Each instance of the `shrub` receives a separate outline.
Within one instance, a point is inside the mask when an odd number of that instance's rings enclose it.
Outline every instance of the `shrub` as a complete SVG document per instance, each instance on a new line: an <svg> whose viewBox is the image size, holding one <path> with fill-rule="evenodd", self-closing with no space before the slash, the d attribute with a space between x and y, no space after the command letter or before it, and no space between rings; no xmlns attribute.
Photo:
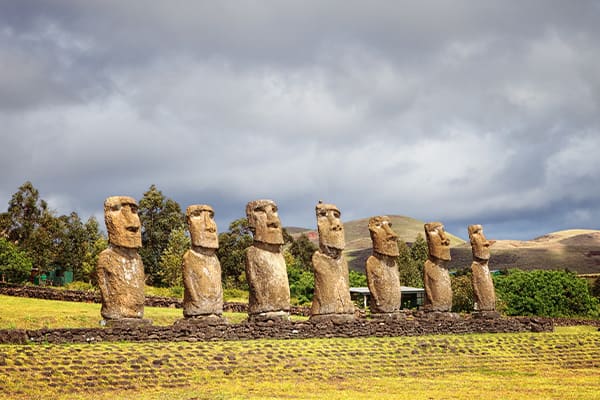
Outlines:
<svg viewBox="0 0 600 400"><path fill-rule="evenodd" d="M32 262L26 253L4 238L0 238L0 275L4 277L9 283L23 283L29 277L32 267Z"/></svg>
<svg viewBox="0 0 600 400"><path fill-rule="evenodd" d="M64 289L68 290L87 291L94 291L95 287L91 284L86 282L78 281L74 281L64 285Z"/></svg>
<svg viewBox="0 0 600 400"><path fill-rule="evenodd" d="M452 312L469 312L473 310L474 306L474 298L473 287L470 273L465 275L455 276L451 276L451 282L453 294Z"/></svg>
<svg viewBox="0 0 600 400"><path fill-rule="evenodd" d="M527 272L519 270L512 270L506 275L494 276L496 292L499 298L506 303L506 315L542 316L551 317L599 317L599 301L591 295L587 282L583 279L577 277L574 273L566 271L542 270L536 270Z"/></svg>

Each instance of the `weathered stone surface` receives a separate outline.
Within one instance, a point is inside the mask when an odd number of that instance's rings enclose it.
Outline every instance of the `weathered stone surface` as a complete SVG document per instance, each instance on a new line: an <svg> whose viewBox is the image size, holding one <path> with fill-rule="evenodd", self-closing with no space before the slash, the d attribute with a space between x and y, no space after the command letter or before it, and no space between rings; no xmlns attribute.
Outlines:
<svg viewBox="0 0 600 400"><path fill-rule="evenodd" d="M474 293L474 307L475 311L495 311L496 296L493 281L489 269L488 264L490 256L490 252L489 247L495 242L486 240L481 225L469 225L468 231L472 248L473 260L471 267L472 273L472 281Z"/></svg>
<svg viewBox="0 0 600 400"><path fill-rule="evenodd" d="M323 319L325 315L340 315L340 319L335 316L334 320L350 320L354 318L354 305L350 297L349 286L348 265L342 254L345 245L344 230L340 219L341 213L334 204L324 204L320 202L316 207L316 212L320 249L313 254L312 260L315 282L315 288L311 311L311 319Z"/></svg>
<svg viewBox="0 0 600 400"><path fill-rule="evenodd" d="M184 256L183 261L183 276L184 288L183 313L185 317L190 317L213 314L220 315L223 313L223 293L221 281L221 266L215 253L199 248L187 250Z"/></svg>
<svg viewBox="0 0 600 400"><path fill-rule="evenodd" d="M270 319L289 319L290 301L290 292L286 266L281 247L283 243L283 235L276 205L272 200L256 200L248 203L246 209L249 226L254 236L254 244L246 250L246 277L249 287L249 301L248 310L249 318Z"/></svg>
<svg viewBox="0 0 600 400"><path fill-rule="evenodd" d="M221 279L221 266L216 254L218 242L217 228L213 218L215 213L209 205L194 205L188 207L186 213L191 236L192 248L185 253L183 259L183 271L182 271L184 287L183 312L185 317L193 317L215 315L221 316L223 312L223 293Z"/></svg>
<svg viewBox="0 0 600 400"><path fill-rule="evenodd" d="M422 309L426 311L445 312L449 312L452 307L452 293L451 282L447 266L447 262L451 260L450 253L450 240L446 237L443 225L439 222L435 222L425 224L425 232L428 245L429 254L424 266L424 274L425 300Z"/></svg>
<svg viewBox="0 0 600 400"><path fill-rule="evenodd" d="M103 251L99 256L97 266L97 277L102 300L101 315L106 320L126 318L143 318L144 296L144 267L137 250L141 245L141 225L137 212L137 203L132 197L114 196L106 199L104 204L105 220L109 238L109 248Z"/></svg>
<svg viewBox="0 0 600 400"><path fill-rule="evenodd" d="M397 242L398 238L397 234L391 229L391 224L390 219L386 216L372 217L369 221L369 229L373 245L373 255L368 258L365 266L368 287L371 294L370 299L369 307L372 314L379 314L394 313L400 311L401 301L401 293L398 268L396 258L399 254L398 246Z"/></svg>

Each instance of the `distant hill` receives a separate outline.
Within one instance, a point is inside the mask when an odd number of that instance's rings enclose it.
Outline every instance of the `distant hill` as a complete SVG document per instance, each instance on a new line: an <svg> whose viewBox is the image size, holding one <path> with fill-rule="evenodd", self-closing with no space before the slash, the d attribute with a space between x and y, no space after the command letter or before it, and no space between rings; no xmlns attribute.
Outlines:
<svg viewBox="0 0 600 400"><path fill-rule="evenodd" d="M600 230L571 229L547 234L529 241L509 240L498 240L491 248L490 269L505 269L518 268L526 270L537 269L567 269L581 274L600 273ZM363 272L366 260L371 254L372 245L368 229L368 218L344 222L346 238L346 247L345 254L351 269ZM424 235L423 221L404 216L390 215L394 231L399 235L400 239L410 244L414 241L418 234ZM451 250L452 260L448 267L453 270L470 267L472 261L471 244L448 232L451 243ZM292 236L297 237L302 233L306 234L313 243L318 244L318 235L316 231L306 228L295 227L286 229Z"/></svg>
<svg viewBox="0 0 600 400"><path fill-rule="evenodd" d="M349 267L354 270L364 272L364 265L367 258L371 255L372 244L368 227L368 218L344 222L346 245L345 254L349 263ZM408 243L412 243L419 233L424 237L424 226L425 222L409 217L397 215L388 215L392 223L392 229L398 234L400 239ZM285 228L295 238L304 233L313 243L318 244L318 235L317 231L295 227ZM451 246L458 246L464 244L465 241L450 233L447 234L451 242Z"/></svg>
<svg viewBox="0 0 600 400"><path fill-rule="evenodd" d="M567 269L579 273L600 273L600 230L591 230L573 229L550 233L529 241L507 240L498 240L491 248L490 269L505 269L518 268L527 270L536 269ZM450 269L458 269L470 266L472 259L471 248L469 242L451 249L452 258Z"/></svg>

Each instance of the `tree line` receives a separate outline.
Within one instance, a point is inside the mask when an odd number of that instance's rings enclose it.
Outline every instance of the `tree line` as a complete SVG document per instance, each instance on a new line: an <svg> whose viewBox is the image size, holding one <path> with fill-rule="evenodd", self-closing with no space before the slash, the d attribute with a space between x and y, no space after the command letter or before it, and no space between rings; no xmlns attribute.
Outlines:
<svg viewBox="0 0 600 400"><path fill-rule="evenodd" d="M55 269L72 271L74 280L95 285L95 269L98 256L108 245L107 237L94 217L84 220L75 212L60 216L50 208L31 182L25 182L11 198L6 212L0 213L0 272L2 280L17 283L28 281L33 267L43 274ZM600 279L591 289L573 274L565 271L541 272L512 271L494 278L501 307L509 316L522 314L556 316L584 315L597 316L600 293ZM177 287L182 285L182 256L190 247L190 240L184 212L176 201L165 196L155 185L151 185L140 200L138 212L142 227L142 247L139 252L144 264L147 284L159 287ZM228 230L219 234L219 247L217 255L221 263L224 288L248 289L245 277L245 249L251 245L253 240L246 218L239 218L229 224ZM284 230L284 253L292 297L300 304L311 302L314 290L314 279L311 262L316 247L303 233L295 239ZM423 264L428 256L427 242L420 233L410 246L400 240L397 260L401 286L423 287ZM454 299L453 311L472 311L472 289L468 268L452 276ZM367 286L365 274L350 270L350 286Z"/></svg>
<svg viewBox="0 0 600 400"><path fill-rule="evenodd" d="M72 271L74 280L95 284L94 272L98 256L108 245L107 237L94 217L90 217L85 221L74 211L66 215L59 215L51 209L30 181L22 184L10 199L7 211L0 214L0 273L7 282L23 282L29 279L33 267L41 274L57 269ZM139 252L144 264L148 285L162 287L181 286L181 263L183 255L190 246L190 240L184 212L176 201L164 195L155 185L151 185L139 201L138 213L141 223L142 247ZM240 218L230 223L227 231L219 234L218 256L221 262L224 287L247 289L244 270L245 250L253 241L246 218ZM292 295L303 301L311 301L314 286L310 259L317 248L303 233L296 240L284 230L284 253L287 265ZM401 255L397 258L400 265L402 284L409 286L422 286L422 262L427 258L427 244L420 234L411 248L400 241ZM366 286L365 275L351 270L351 282L356 286Z"/></svg>

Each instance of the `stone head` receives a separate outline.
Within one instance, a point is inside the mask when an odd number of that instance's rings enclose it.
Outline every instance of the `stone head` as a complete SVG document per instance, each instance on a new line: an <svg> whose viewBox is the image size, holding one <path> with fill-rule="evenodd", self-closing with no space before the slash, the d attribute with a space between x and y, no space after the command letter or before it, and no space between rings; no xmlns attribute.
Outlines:
<svg viewBox="0 0 600 400"><path fill-rule="evenodd" d="M482 226L478 224L474 225L468 225L468 231L474 259L486 260L490 260L490 246L495 242L491 241L488 241L484 235Z"/></svg>
<svg viewBox="0 0 600 400"><path fill-rule="evenodd" d="M399 256L398 240L398 236L392 229L392 224L388 216L376 216L369 219L368 227L373 244L373 250L378 253L389 256L395 257Z"/></svg>
<svg viewBox="0 0 600 400"><path fill-rule="evenodd" d="M439 222L425 223L425 232L428 245L429 256L445 261L451 261L450 250L450 241L445 232L443 224Z"/></svg>
<svg viewBox="0 0 600 400"><path fill-rule="evenodd" d="M108 232L109 242L112 245L127 248L139 248L142 246L141 235L141 223L137 212L138 208L137 202L133 198L125 196L113 196L107 198L104 203L105 224Z"/></svg>
<svg viewBox="0 0 600 400"><path fill-rule="evenodd" d="M190 205L186 211L186 216L191 237L191 243L194 246L212 249L216 249L219 247L217 229L214 219L214 210L208 205Z"/></svg>
<svg viewBox="0 0 600 400"><path fill-rule="evenodd" d="M315 207L320 245L327 247L342 250L345 248L345 238L343 225L340 219L341 215L340 211L335 205L319 202Z"/></svg>
<svg viewBox="0 0 600 400"><path fill-rule="evenodd" d="M271 244L280 245L284 243L281 223L278 214L278 208L274 201L270 200L256 200L248 203L246 207L246 213L249 225L249 227L253 233L255 241Z"/></svg>

